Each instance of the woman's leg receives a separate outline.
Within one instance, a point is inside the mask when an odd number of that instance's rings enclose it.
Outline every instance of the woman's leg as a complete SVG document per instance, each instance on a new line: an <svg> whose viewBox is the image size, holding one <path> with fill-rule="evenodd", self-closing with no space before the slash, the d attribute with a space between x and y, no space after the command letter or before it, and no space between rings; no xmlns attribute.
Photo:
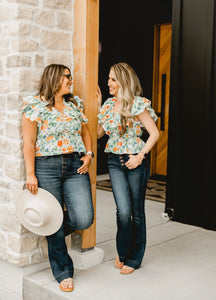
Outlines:
<svg viewBox="0 0 216 300"><path fill-rule="evenodd" d="M108 163L109 172L112 186L113 193L116 204L117 227L116 244L118 254L120 262L125 262L128 252L130 244L131 234L131 207L129 186L128 183L124 168L121 164L119 155L109 154Z"/></svg>
<svg viewBox="0 0 216 300"><path fill-rule="evenodd" d="M128 170L127 176L130 188L131 195L132 209L132 227L131 242L129 250L125 264L133 268L139 268L141 264L144 254L146 246L146 230L145 209L144 205L145 201L145 196L147 180L149 176L149 165L147 161L143 161L142 165L138 166L137 168L132 170Z"/></svg>
<svg viewBox="0 0 216 300"><path fill-rule="evenodd" d="M67 157L67 156L63 158L65 171L63 178L63 189L64 201L67 208L68 218L68 224L72 230L83 230L88 228L93 223L94 217L94 213L92 199L91 186L90 181L89 174L78 174L77 169L84 163L80 159L81 155L75 154L71 157Z"/></svg>
<svg viewBox="0 0 216 300"><path fill-rule="evenodd" d="M58 231L52 235L46 237L48 244L48 251L49 259L52 271L54 276L59 283L64 279L69 277L73 277L74 268L73 267L73 263L70 257L67 252L67 247L65 241L64 225L62 225ZM49 192L54 195L63 208L62 193L62 184L61 180L62 164L62 160L61 156L51 156L49 157L44 157L36 158L35 168L36 170L36 176L38 180L38 185Z"/></svg>

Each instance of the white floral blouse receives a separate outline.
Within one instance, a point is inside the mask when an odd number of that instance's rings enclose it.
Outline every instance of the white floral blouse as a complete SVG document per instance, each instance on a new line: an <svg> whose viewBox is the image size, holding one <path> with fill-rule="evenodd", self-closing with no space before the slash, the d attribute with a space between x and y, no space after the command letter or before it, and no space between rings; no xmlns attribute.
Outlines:
<svg viewBox="0 0 216 300"><path fill-rule="evenodd" d="M102 126L109 138L105 148L105 152L110 152L116 154L132 154L139 153L145 144L143 140L139 137L142 135L142 130L143 124L139 121L137 121L133 118L131 125L129 122L125 125L127 126L126 131L121 137L120 133L121 129L120 114L114 110L114 105L117 98L108 98L103 105L100 110L100 114L98 114L98 121ZM154 111L151 106L151 101L145 98L135 96L131 112L132 117L134 117L143 112L146 108L155 122L157 117Z"/></svg>
<svg viewBox="0 0 216 300"><path fill-rule="evenodd" d="M82 100L77 96L73 96L77 103L77 106L70 102L63 101L64 109L62 113L52 106L51 110L48 106L47 108L48 102L43 100L38 96L29 96L24 99L24 103L22 107L22 112L26 115L24 116L32 121L36 121L38 130L37 135L35 151L37 156L46 156L57 155L70 152L86 152L86 151L81 135L81 129L82 123L87 123L88 120L82 111L83 107Z"/></svg>

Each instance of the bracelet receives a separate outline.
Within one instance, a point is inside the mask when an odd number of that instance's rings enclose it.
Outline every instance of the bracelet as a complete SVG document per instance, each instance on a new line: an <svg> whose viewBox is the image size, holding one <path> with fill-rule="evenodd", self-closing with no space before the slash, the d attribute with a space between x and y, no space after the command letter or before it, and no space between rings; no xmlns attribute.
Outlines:
<svg viewBox="0 0 216 300"><path fill-rule="evenodd" d="M89 151L85 154L87 155L91 155L91 159L92 158L94 157L94 153L91 151Z"/></svg>

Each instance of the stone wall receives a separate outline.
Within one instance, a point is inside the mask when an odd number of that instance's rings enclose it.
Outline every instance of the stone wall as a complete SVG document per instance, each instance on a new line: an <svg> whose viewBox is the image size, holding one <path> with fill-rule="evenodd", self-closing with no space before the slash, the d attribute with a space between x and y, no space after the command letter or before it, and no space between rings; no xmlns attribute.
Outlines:
<svg viewBox="0 0 216 300"><path fill-rule="evenodd" d="M21 114L22 98L27 95L33 95L37 93L38 81L45 66L51 63L61 63L70 67L72 71L73 53L72 54L73 18L73 10L74 0L0 0L0 121L0 231L0 258L18 266L24 266L35 263L41 262L47 258L47 247L45 238L36 236L25 229L18 221L15 214L15 205L16 197L22 189L25 181L25 170L22 149Z"/></svg>

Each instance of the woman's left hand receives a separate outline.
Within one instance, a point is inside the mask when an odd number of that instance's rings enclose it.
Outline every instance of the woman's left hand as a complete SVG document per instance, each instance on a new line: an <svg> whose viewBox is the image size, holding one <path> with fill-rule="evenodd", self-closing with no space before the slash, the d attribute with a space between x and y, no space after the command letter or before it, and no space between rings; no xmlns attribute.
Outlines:
<svg viewBox="0 0 216 300"><path fill-rule="evenodd" d="M83 162L83 165L76 171L80 174L86 174L88 172L91 161L91 157L88 155L83 156L80 160L84 161Z"/></svg>
<svg viewBox="0 0 216 300"><path fill-rule="evenodd" d="M129 159L125 164L125 166L129 169L134 169L138 166L142 164L143 158L144 158L142 154L132 155L133 154L129 155Z"/></svg>

